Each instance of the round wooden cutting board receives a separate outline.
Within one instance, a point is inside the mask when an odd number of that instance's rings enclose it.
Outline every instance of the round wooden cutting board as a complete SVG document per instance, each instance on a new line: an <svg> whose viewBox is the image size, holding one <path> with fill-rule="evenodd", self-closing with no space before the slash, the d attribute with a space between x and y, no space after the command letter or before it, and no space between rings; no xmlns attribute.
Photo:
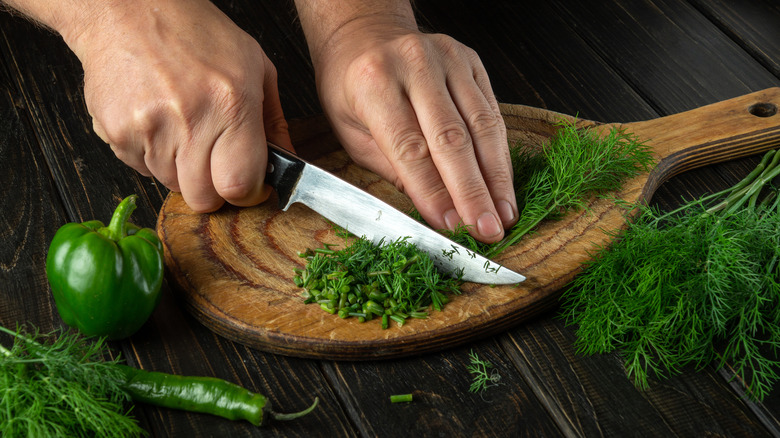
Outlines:
<svg viewBox="0 0 780 438"><path fill-rule="evenodd" d="M310 248L343 243L325 219L301 204L282 212L273 198L258 207L242 208L227 206L212 214L194 214L177 193L170 193L160 211L157 227L164 246L168 275L190 312L206 326L229 339L269 352L303 357L352 360L400 357L443 349L505 330L555 305L561 288L572 280L597 247L609 244L610 233L624 227L626 210L605 199L593 200L585 210L570 214L560 221L543 223L536 232L495 259L529 278L519 286L492 286L466 283L441 312L432 311L429 318L382 330L377 320L361 323L355 318L342 319L321 310L318 305L305 305L292 279L295 268L304 268L304 261L296 254ZM780 88L773 88L682 113L652 120L616 125L577 119L578 126L597 125L599 130L617 126L633 133L653 148L658 162L654 170L631 180L617 196L627 202L647 201L662 182L680 171L780 147ZM355 165L339 146L322 119L297 121L290 126L299 155L405 211L412 206L408 198L379 177ZM560 119L576 120L570 116L521 105L501 105L510 140L538 146L552 136Z"/></svg>

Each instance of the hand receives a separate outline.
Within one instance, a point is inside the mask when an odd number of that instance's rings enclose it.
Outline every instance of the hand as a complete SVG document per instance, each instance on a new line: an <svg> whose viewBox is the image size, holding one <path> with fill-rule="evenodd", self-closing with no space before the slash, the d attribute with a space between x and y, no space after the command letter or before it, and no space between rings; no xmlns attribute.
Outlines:
<svg viewBox="0 0 780 438"><path fill-rule="evenodd" d="M356 162L392 182L409 196L425 220L433 227L453 229L461 222L470 227L470 233L479 240L494 243L503 237L504 229L512 226L518 217L505 126L485 71L476 53L446 35L423 34L416 30L386 23L374 16L348 22L313 56L321 102L341 142Z"/></svg>
<svg viewBox="0 0 780 438"><path fill-rule="evenodd" d="M171 190L180 191L188 205L196 212L214 211L225 202L241 206L254 205L265 200L270 192L263 184L267 160L266 139L287 148L292 148L277 89L276 70L257 42L208 1L195 0L180 2L106 2L107 7L87 25L63 35L83 64L85 75L85 97L96 133L111 146L118 158L146 176L152 175Z"/></svg>

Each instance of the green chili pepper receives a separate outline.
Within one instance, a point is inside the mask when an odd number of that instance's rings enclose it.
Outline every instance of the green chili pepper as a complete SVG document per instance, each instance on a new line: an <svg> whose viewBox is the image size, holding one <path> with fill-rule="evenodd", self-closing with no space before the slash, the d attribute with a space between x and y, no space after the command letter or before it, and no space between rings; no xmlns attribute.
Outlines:
<svg viewBox="0 0 780 438"><path fill-rule="evenodd" d="M46 263L46 271L58 311L64 322L89 336L105 336L110 339L120 339L130 336L144 324L158 304L164 269L162 246L154 230L147 228L140 228L128 222L128 218L136 207L136 194L124 199L117 207L108 226L97 220L63 225L56 233L50 245Z"/></svg>
<svg viewBox="0 0 780 438"><path fill-rule="evenodd" d="M146 371L122 365L116 365L123 371L126 381L121 385L134 401L139 401L157 406L215 415L231 420L245 420L256 426L266 425L269 418L286 421L298 418L311 412L318 404L317 397L311 406L300 412L288 414L282 414L271 411L271 402L264 396L250 391L240 386L221 379L210 377L194 377L174 375L165 373Z"/></svg>

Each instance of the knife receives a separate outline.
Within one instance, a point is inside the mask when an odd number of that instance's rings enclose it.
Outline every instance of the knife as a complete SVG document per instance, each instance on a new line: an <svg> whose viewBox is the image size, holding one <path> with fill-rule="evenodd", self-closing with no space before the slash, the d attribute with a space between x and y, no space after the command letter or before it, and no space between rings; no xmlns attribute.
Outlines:
<svg viewBox="0 0 780 438"><path fill-rule="evenodd" d="M429 255L437 268L464 281L488 284L515 284L524 281L525 277L494 262L451 240L363 190L298 157L285 149L268 143L268 164L265 182L275 190L278 196L280 208L285 211L295 202L302 203L354 235L368 239L376 245L405 238Z"/></svg>

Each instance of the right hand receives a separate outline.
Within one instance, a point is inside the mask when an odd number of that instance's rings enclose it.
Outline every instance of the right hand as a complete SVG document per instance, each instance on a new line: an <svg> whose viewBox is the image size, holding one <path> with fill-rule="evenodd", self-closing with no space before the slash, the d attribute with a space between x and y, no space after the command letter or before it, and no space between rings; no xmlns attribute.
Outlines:
<svg viewBox="0 0 780 438"><path fill-rule="evenodd" d="M141 2L104 2L89 21L61 34L82 62L85 76L84 94L96 134L111 146L118 158L144 175L155 177L171 190L180 192L191 209L197 212L215 211L225 202L240 206L251 206L264 201L271 192L263 184L267 162L266 140L293 150L278 94L276 69L256 41L207 0L160 2L146 0Z"/></svg>

